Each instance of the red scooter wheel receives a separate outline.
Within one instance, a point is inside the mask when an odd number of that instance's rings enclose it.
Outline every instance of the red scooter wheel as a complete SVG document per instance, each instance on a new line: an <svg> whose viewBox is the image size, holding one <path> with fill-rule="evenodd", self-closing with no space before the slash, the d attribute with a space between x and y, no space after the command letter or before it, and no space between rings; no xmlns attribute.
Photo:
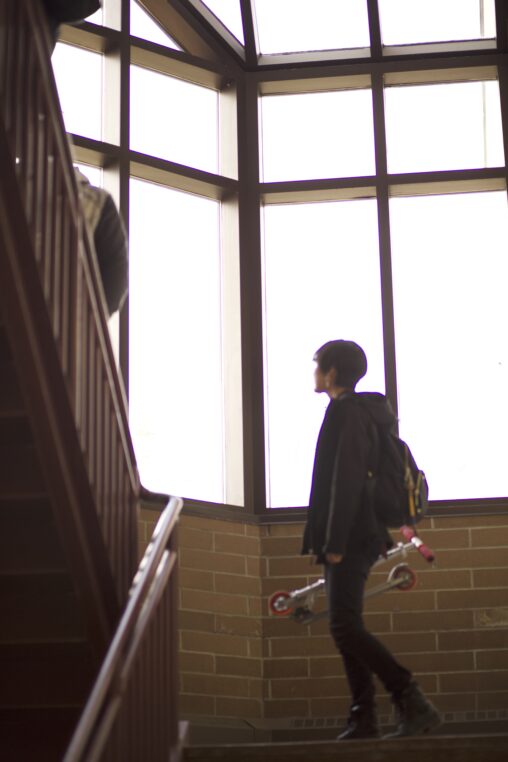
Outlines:
<svg viewBox="0 0 508 762"><path fill-rule="evenodd" d="M408 591L414 588L417 582L417 578L415 572L406 564L399 564L391 570L389 577L389 581L396 580L400 578L401 580L396 589L403 591Z"/></svg>
<svg viewBox="0 0 508 762"><path fill-rule="evenodd" d="M278 591L271 596L269 600L269 606L271 613L279 616L283 616L288 614L291 610L287 602L290 600L290 594L286 591Z"/></svg>

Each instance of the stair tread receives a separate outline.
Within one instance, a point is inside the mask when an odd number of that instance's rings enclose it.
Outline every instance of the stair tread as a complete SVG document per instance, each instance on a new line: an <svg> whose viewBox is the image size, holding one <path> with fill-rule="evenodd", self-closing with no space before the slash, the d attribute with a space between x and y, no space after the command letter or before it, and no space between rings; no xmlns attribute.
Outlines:
<svg viewBox="0 0 508 762"><path fill-rule="evenodd" d="M2 677L0 684L0 708L21 708L33 706L44 707L79 707L83 705L89 692L96 671L94 658L89 645L85 640L70 642L22 643L0 644L0 670Z"/></svg>
<svg viewBox="0 0 508 762"><path fill-rule="evenodd" d="M0 575L6 574L37 573L51 573L66 570L66 562L50 504L49 499L29 499L24 501L20 500L0 500Z"/></svg>
<svg viewBox="0 0 508 762"><path fill-rule="evenodd" d="M66 707L62 708L45 708L38 707L25 709L0 709L0 736L2 740L2 762L55 762L62 758L80 714L79 709Z"/></svg>
<svg viewBox="0 0 508 762"><path fill-rule="evenodd" d="M0 600L2 600L2 617L0 623L0 642L50 640L54 638L60 639L83 636L84 624L78 600L70 576L61 572L41 574L22 574L0 575Z"/></svg>
<svg viewBox="0 0 508 762"><path fill-rule="evenodd" d="M0 442L0 491L3 495L16 494L21 494L29 496L43 493L45 489L44 481L37 453L34 445L25 441L19 442L15 442L7 444Z"/></svg>
<svg viewBox="0 0 508 762"><path fill-rule="evenodd" d="M223 762L262 762L272 760L294 762L318 759L322 762L336 762L340 751L340 757L350 762L355 760L369 762L375 757L376 762L419 762L431 758L433 762L505 762L508 752L508 734L502 734L450 736L425 736L397 739L338 742L332 741L303 741L295 743L259 743L216 746L200 746L186 747L184 751L184 762L212 762L217 759Z"/></svg>

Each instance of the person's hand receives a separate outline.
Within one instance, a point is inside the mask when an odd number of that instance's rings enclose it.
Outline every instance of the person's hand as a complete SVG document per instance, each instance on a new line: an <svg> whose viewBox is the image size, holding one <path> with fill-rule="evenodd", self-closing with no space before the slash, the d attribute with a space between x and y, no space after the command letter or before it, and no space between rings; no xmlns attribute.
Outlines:
<svg viewBox="0 0 508 762"><path fill-rule="evenodd" d="M343 555L341 554L330 553L326 553L325 558L327 563L334 565L340 563L343 559Z"/></svg>

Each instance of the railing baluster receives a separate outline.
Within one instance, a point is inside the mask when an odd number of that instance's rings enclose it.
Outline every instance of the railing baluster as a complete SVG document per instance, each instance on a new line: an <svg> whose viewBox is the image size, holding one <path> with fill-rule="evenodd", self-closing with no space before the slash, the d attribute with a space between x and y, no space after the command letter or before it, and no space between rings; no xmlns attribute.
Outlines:
<svg viewBox="0 0 508 762"><path fill-rule="evenodd" d="M88 336L88 324L86 307L86 303L83 295L85 288L85 278L83 261L80 259L78 263L78 334L77 338L79 349L79 366L76 370L79 397L79 413L77 417L78 425L80 431L81 449L85 454L88 440L88 422L86 393L87 393L86 379Z"/></svg>
<svg viewBox="0 0 508 762"><path fill-rule="evenodd" d="M88 329L88 339L86 377L88 389L87 400L88 422L87 456L88 468L88 472L91 486L95 488L95 470L94 455L95 433L95 386L94 382L95 376L95 342L94 323L92 310L89 310L87 315Z"/></svg>
<svg viewBox="0 0 508 762"><path fill-rule="evenodd" d="M55 223L53 249L53 282L51 298L52 306L52 314L53 330L55 338L59 342L61 333L60 320L62 259L65 256L63 234L63 218L64 212L63 187L63 180L61 172L57 170L56 174L57 184L57 191L55 201Z"/></svg>
<svg viewBox="0 0 508 762"><path fill-rule="evenodd" d="M23 119L21 94L23 86L22 77L22 70L26 29L24 20L19 19L19 32L14 41L14 52L13 87L11 92L12 102L12 123L11 127L13 144L16 166L16 170L19 174L20 150L21 150L20 129Z"/></svg>
<svg viewBox="0 0 508 762"><path fill-rule="evenodd" d="M69 379L71 350L71 326L74 325L73 317L72 302L74 291L72 280L72 262L76 259L77 251L76 232L75 227L71 225L69 218L66 218L65 223L64 237L66 253L63 259L62 266L61 319L61 349L62 367L67 378Z"/></svg>
<svg viewBox="0 0 508 762"><path fill-rule="evenodd" d="M24 68L25 90L23 94L25 117L23 121L23 142L21 152L21 166L23 174L23 182L25 186L25 208L33 239L34 201L34 149L36 125L35 113L36 109L35 88L35 72L33 47L28 44L26 52L26 59Z"/></svg>
<svg viewBox="0 0 508 762"><path fill-rule="evenodd" d="M55 198L55 172L53 148L53 140L51 134L48 129L47 138L46 179L45 202L44 241L42 264L43 266L43 286L45 298L49 302L51 294L50 286L51 282L52 257L53 245L53 233L55 222L54 218Z"/></svg>
<svg viewBox="0 0 508 762"><path fill-rule="evenodd" d="M33 237L36 261L40 262L42 257L43 245L45 196L44 192L46 177L46 171L45 150L47 131L47 122L42 107L42 96L39 83L35 82L35 98L36 104L35 108L36 120L37 120L34 139L34 148L35 152L34 165L34 212Z"/></svg>
<svg viewBox="0 0 508 762"><path fill-rule="evenodd" d="M104 397L103 393L104 389L102 382L102 369L100 353L100 349L98 345L96 348L96 370L94 382L97 391L96 396L96 414L95 418L96 422L95 457L96 481L96 488L95 492L97 505L100 506L100 512L102 516L104 512L103 479L103 474L104 452L103 448L104 442Z"/></svg>
<svg viewBox="0 0 508 762"><path fill-rule="evenodd" d="M111 472L111 400L106 388L107 386L107 380L103 377L103 384L104 406L103 412L104 432L104 448L103 471L103 522L104 526L109 526L111 521L112 508L111 501L111 491L112 487Z"/></svg>
<svg viewBox="0 0 508 762"><path fill-rule="evenodd" d="M1 3L0 6L0 99L1 107L3 107L6 98L7 78L8 67L7 64L8 38L8 16L10 8L9 4L5 3Z"/></svg>
<svg viewBox="0 0 508 762"><path fill-rule="evenodd" d="M3 107L5 128L8 135L12 132L13 110L14 103L13 92L15 85L15 79L13 75L16 45L16 35L9 33L8 29L13 29L19 26L17 17L19 13L19 10L14 3L4 4L4 15L6 27L5 36L4 61L5 71L4 69L3 86L4 98Z"/></svg>

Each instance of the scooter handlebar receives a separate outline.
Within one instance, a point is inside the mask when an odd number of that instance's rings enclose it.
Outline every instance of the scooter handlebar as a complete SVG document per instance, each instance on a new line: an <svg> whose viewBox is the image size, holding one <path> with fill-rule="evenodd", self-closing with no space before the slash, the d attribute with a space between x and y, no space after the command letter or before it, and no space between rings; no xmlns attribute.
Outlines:
<svg viewBox="0 0 508 762"><path fill-rule="evenodd" d="M400 531L407 542L411 542L422 556L428 563L432 563L435 559L434 552L420 540L413 528L408 526L403 526Z"/></svg>

